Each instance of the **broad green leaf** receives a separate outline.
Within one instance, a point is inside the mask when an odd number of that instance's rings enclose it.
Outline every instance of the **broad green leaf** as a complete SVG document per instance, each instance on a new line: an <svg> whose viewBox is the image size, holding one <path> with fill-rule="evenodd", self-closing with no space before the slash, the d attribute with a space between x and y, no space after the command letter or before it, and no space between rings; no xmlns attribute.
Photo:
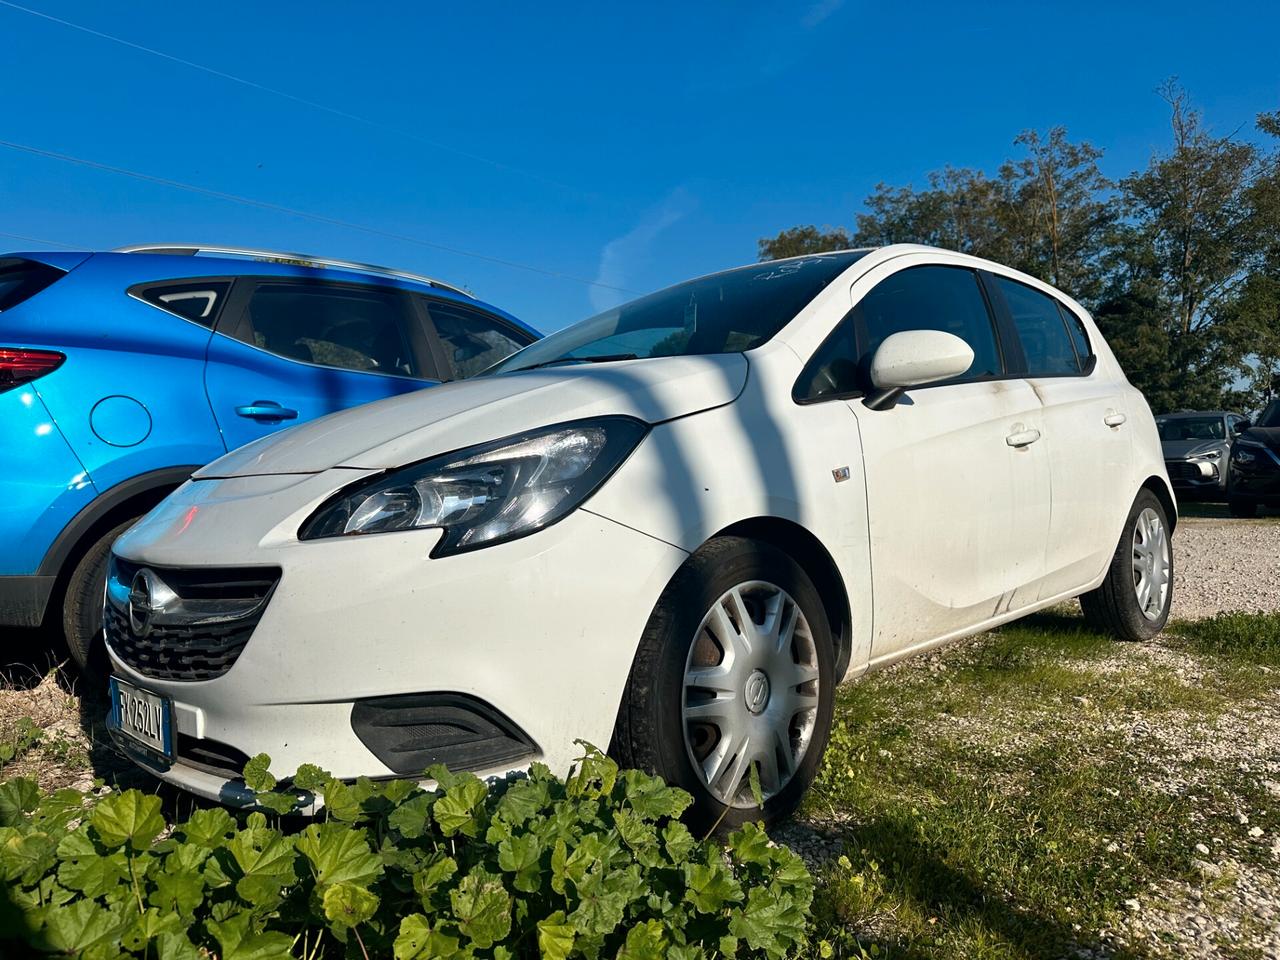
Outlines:
<svg viewBox="0 0 1280 960"><path fill-rule="evenodd" d="M740 902L743 897L743 889L721 861L713 861L707 864L685 863L683 868L686 886L686 898L700 913L713 914L721 910L726 904Z"/></svg>
<svg viewBox="0 0 1280 960"><path fill-rule="evenodd" d="M361 815L360 801L355 795L351 787L336 778L332 778L326 782L323 790L324 806L325 811L329 818L350 823L359 819Z"/></svg>
<svg viewBox="0 0 1280 960"><path fill-rule="evenodd" d="M806 913L790 894L760 887L750 889L745 909L735 912L730 919L730 933L742 939L753 949L762 951L773 957L780 957L792 946L802 941L806 931Z"/></svg>
<svg viewBox="0 0 1280 960"><path fill-rule="evenodd" d="M614 818L615 826L627 847L631 849L637 860L648 866L656 866L661 858L658 848L657 832L652 823L647 822L638 815L625 809L615 811Z"/></svg>
<svg viewBox="0 0 1280 960"><path fill-rule="evenodd" d="M728 837L729 846L736 860L741 863L768 865L772 860L770 841L764 830L757 823L748 822Z"/></svg>
<svg viewBox="0 0 1280 960"><path fill-rule="evenodd" d="M18 778L0 783L0 826L15 827L26 823L29 814L37 808L40 800L39 788L35 781L27 778Z"/></svg>
<svg viewBox="0 0 1280 960"><path fill-rule="evenodd" d="M388 825L406 839L418 839L428 831L428 819L435 796L425 793L414 797L399 805L388 817Z"/></svg>
<svg viewBox="0 0 1280 960"><path fill-rule="evenodd" d="M184 932L162 933L157 939L155 944L158 960L201 960L201 956L207 956L196 949Z"/></svg>
<svg viewBox="0 0 1280 960"><path fill-rule="evenodd" d="M294 863L296 855L294 845L291 840L282 836L278 831L267 828L247 828L238 832L226 845L226 849L235 862L242 876L257 875L266 875L292 880L295 876Z"/></svg>
<svg viewBox="0 0 1280 960"><path fill-rule="evenodd" d="M140 914L135 915L132 922L127 927L121 937L121 943L126 949L136 952L145 952L146 945L164 933L175 933L185 930L186 925L179 916L172 913L165 913L151 906Z"/></svg>
<svg viewBox="0 0 1280 960"><path fill-rule="evenodd" d="M58 848L58 854L61 860L57 872L59 881L68 888L82 893L91 899L104 896L129 876L128 861L124 853L120 851L107 855L100 854L81 829L63 839Z"/></svg>
<svg viewBox="0 0 1280 960"><path fill-rule="evenodd" d="M262 792L271 791L276 785L276 778L269 772L270 758L266 753L260 753L247 761L243 769L243 778L247 787L254 792Z"/></svg>
<svg viewBox="0 0 1280 960"><path fill-rule="evenodd" d="M537 892L541 886L540 858L542 851L542 846L537 836L532 834L522 834L501 842L498 846L498 866L505 872L514 874L513 885L517 890L528 893Z"/></svg>
<svg viewBox="0 0 1280 960"><path fill-rule="evenodd" d="M378 877L383 869L381 861L370 849L363 831L340 823L310 824L297 836L296 848L308 861L319 885L343 882L366 884Z"/></svg>
<svg viewBox="0 0 1280 960"><path fill-rule="evenodd" d="M669 940L663 924L660 920L652 919L633 926L628 932L624 945L618 954L619 960L667 960Z"/></svg>
<svg viewBox="0 0 1280 960"><path fill-rule="evenodd" d="M158 796L145 794L135 789L109 795L98 802L90 816L90 821L103 843L109 847L118 847L128 844L135 850L141 849L153 841L166 826L161 811L161 800Z"/></svg>
<svg viewBox="0 0 1280 960"><path fill-rule="evenodd" d="M314 792L320 792L331 778L330 774L314 764L304 764L299 766L292 780L292 785L298 789Z"/></svg>
<svg viewBox="0 0 1280 960"><path fill-rule="evenodd" d="M293 794L275 791L255 793L254 803L258 806L266 809L281 816L290 815L299 805L299 798Z"/></svg>
<svg viewBox="0 0 1280 960"><path fill-rule="evenodd" d="M401 921L398 935L394 941L393 950L395 960L450 960L463 955L459 948L459 939L442 932L438 928L433 929L427 917L419 913L404 917Z"/></svg>
<svg viewBox="0 0 1280 960"><path fill-rule="evenodd" d="M474 837L479 831L478 814L487 795L487 786L472 774L461 774L452 778L444 796L437 799L432 807L432 815L446 837L459 833Z"/></svg>
<svg viewBox="0 0 1280 960"><path fill-rule="evenodd" d="M507 936L511 928L511 898L503 886L500 876L486 871L482 868L476 868L461 881L458 888L451 892L450 898L460 931L480 949L487 949Z"/></svg>
<svg viewBox="0 0 1280 960"><path fill-rule="evenodd" d="M184 871L182 872L161 872L154 877L154 889L147 895L147 901L162 911L173 913L188 918L192 917L199 906L203 903L205 894L205 876L198 871Z"/></svg>
<svg viewBox="0 0 1280 960"><path fill-rule="evenodd" d="M573 925L569 924L563 911L556 911L537 923L539 952L543 960L566 960L574 950L575 932Z"/></svg>
<svg viewBox="0 0 1280 960"><path fill-rule="evenodd" d="M573 797L587 796L591 797L606 796L612 791L618 775L617 763L587 742L579 740L574 742L583 747L584 755L579 759L577 768L567 781L566 788L568 796Z"/></svg>
<svg viewBox="0 0 1280 960"><path fill-rule="evenodd" d="M325 889L322 900L325 916L332 923L340 927L353 927L370 919L376 912L380 902L378 897L363 887L352 883L343 882L331 885Z"/></svg>
<svg viewBox="0 0 1280 960"><path fill-rule="evenodd" d="M544 810L551 802L551 793L550 784L545 780L523 779L511 785L497 802L494 812L495 818L514 825L521 825Z"/></svg>
<svg viewBox="0 0 1280 960"><path fill-rule="evenodd" d="M0 874L7 880L20 880L28 884L37 882L56 862L56 846L53 839L45 832L19 833L11 830L0 845L0 863L4 867Z"/></svg>
<svg viewBox="0 0 1280 960"><path fill-rule="evenodd" d="M748 780L750 789L755 805L759 808L763 808L764 801L759 773L759 761L752 761L748 769Z"/></svg>
<svg viewBox="0 0 1280 960"><path fill-rule="evenodd" d="M83 899L54 909L48 913L41 935L42 946L51 951L71 954L81 952L96 944L103 943L119 935L127 923L119 910L105 907L92 900Z"/></svg>
<svg viewBox="0 0 1280 960"><path fill-rule="evenodd" d="M625 800L638 816L647 820L655 820L665 817L678 818L692 801L691 795L681 789L669 786L661 779L637 770L628 770L621 775L625 785Z"/></svg>
<svg viewBox="0 0 1280 960"><path fill-rule="evenodd" d="M455 875L457 871L457 865L454 859L449 857L441 857L413 875L413 886L415 891L421 899L424 909L432 910L431 898L437 889Z"/></svg>
<svg viewBox="0 0 1280 960"><path fill-rule="evenodd" d="M204 847L213 847L221 845L225 838L235 831L236 827L235 821L223 807L213 807L196 811L177 831L189 842Z"/></svg>
<svg viewBox="0 0 1280 960"><path fill-rule="evenodd" d="M698 843L686 826L681 821L671 821L662 831L663 841L669 858L672 863L678 865L683 863Z"/></svg>
<svg viewBox="0 0 1280 960"><path fill-rule="evenodd" d="M574 885L580 901L568 918L578 931L586 933L606 934L614 930L622 921L630 904L646 895L648 886L638 865L633 864L623 869L611 869L600 863Z"/></svg>
<svg viewBox="0 0 1280 960"><path fill-rule="evenodd" d="M251 928L249 914L239 913L220 922L208 921L206 926L221 948L218 960L291 960L293 938L286 934L275 931L254 932Z"/></svg>

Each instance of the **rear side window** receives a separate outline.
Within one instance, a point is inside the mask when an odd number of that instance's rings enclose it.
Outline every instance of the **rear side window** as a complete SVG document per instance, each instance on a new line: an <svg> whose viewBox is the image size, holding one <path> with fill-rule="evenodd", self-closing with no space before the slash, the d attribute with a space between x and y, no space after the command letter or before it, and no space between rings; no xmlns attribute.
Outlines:
<svg viewBox="0 0 1280 960"><path fill-rule="evenodd" d="M10 309L40 292L65 275L65 271L38 262L16 258L0 259L0 312Z"/></svg>
<svg viewBox="0 0 1280 960"><path fill-rule="evenodd" d="M319 284L260 283L251 294L245 316L235 334L240 339L285 358L348 370L414 377L423 376L411 345L411 327L417 323L407 296L393 291Z"/></svg>
<svg viewBox="0 0 1280 960"><path fill-rule="evenodd" d="M161 309L212 329L217 316L230 288L230 280L200 280L187 282L166 284L151 284L131 288L130 293Z"/></svg>
<svg viewBox="0 0 1280 960"><path fill-rule="evenodd" d="M1055 299L1021 283L999 275L993 275L992 279L1003 295L1010 312L1026 358L1028 377L1044 377L1078 375L1084 370L1085 359L1088 355L1087 338L1083 344L1085 352L1082 356L1064 315ZM1084 337L1081 328L1076 336Z"/></svg>
<svg viewBox="0 0 1280 960"><path fill-rule="evenodd" d="M443 372L451 379L470 377L490 367L533 341L533 337L496 318L482 312L442 301L428 300L426 304L429 315L439 337L446 367Z"/></svg>
<svg viewBox="0 0 1280 960"><path fill-rule="evenodd" d="M1003 366L992 319L975 273L967 268L933 265L908 268L892 275L875 286L855 306L807 364L793 393L797 400L810 401L870 390L869 367L876 349L891 334L913 330L940 330L960 337L974 350L974 362L959 381L987 379L1003 375Z"/></svg>

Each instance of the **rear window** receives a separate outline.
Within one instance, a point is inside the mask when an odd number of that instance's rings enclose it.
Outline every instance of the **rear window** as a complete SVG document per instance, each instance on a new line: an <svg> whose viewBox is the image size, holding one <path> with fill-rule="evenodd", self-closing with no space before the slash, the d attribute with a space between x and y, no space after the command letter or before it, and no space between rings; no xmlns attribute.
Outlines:
<svg viewBox="0 0 1280 960"><path fill-rule="evenodd" d="M10 309L40 292L65 275L65 271L38 262L16 258L0 259L0 312Z"/></svg>

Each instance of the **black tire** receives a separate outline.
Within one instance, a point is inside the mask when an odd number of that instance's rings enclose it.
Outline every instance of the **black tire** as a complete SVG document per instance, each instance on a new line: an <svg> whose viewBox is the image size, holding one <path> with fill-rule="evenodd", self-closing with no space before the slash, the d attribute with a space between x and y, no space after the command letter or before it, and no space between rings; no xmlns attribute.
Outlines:
<svg viewBox="0 0 1280 960"><path fill-rule="evenodd" d="M63 604L63 631L68 650L86 680L94 684L104 683L110 669L102 634L102 613L108 562L112 543L140 519L135 517L113 528L98 539L81 557L74 568L68 581Z"/></svg>
<svg viewBox="0 0 1280 960"><path fill-rule="evenodd" d="M1228 500L1230 513L1234 517L1242 519L1250 519L1256 517L1259 507L1256 501L1234 496Z"/></svg>
<svg viewBox="0 0 1280 960"><path fill-rule="evenodd" d="M1168 539L1169 523L1165 508L1152 492L1144 489L1138 496L1131 508L1103 583L1096 589L1081 596L1080 601L1086 620L1091 627L1125 641L1147 640L1159 633L1167 622L1174 592L1175 574L1172 544L1169 544L1169 581L1163 609L1157 617L1151 618L1143 613L1135 589L1133 549L1135 529L1143 512L1149 509L1155 512Z"/></svg>
<svg viewBox="0 0 1280 960"><path fill-rule="evenodd" d="M794 560L771 545L737 537L721 537L706 544L687 561L665 589L644 630L619 712L611 750L621 765L646 770L689 792L695 800L684 818L700 836L717 825L722 832L758 818L770 824L791 815L814 779L830 732L835 681L833 643L823 604L810 578ZM817 705L808 744L788 782L760 807L721 803L707 786L686 749L683 703L686 666L703 618L730 588L753 581L766 581L789 594L808 623L812 646L807 656L816 656L818 675Z"/></svg>

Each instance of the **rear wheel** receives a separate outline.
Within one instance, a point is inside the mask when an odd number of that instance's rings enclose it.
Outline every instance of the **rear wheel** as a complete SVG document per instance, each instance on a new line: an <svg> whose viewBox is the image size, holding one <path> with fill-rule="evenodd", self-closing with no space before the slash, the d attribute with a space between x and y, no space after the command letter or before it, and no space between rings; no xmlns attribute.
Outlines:
<svg viewBox="0 0 1280 960"><path fill-rule="evenodd" d="M1251 500L1234 496L1229 498L1229 510L1233 517L1244 519L1252 518L1256 516L1258 511L1258 502Z"/></svg>
<svg viewBox="0 0 1280 960"><path fill-rule="evenodd" d="M711 541L689 559L665 590L644 632L624 697L614 735L613 751L623 765L645 769L688 791L695 799L686 819L702 832L719 823L724 830L761 817L770 823L790 815L815 777L828 737L833 703L834 659L830 629L815 587L796 561L769 545L734 536ZM753 767L763 796L763 810L756 805L751 785Z"/></svg>
<svg viewBox="0 0 1280 960"><path fill-rule="evenodd" d="M90 682L99 683L105 681L109 666L104 644L102 616L107 571L111 544L140 519L135 517L115 527L99 538L79 560L69 579L63 606L63 623L65 639L70 653L83 674Z"/></svg>
<svg viewBox="0 0 1280 960"><path fill-rule="evenodd" d="M1167 621L1173 596L1174 568L1168 518L1164 507L1153 493L1144 489L1133 504L1103 584L1080 598L1086 620L1096 629L1110 633L1122 640L1145 640L1159 633Z"/></svg>

